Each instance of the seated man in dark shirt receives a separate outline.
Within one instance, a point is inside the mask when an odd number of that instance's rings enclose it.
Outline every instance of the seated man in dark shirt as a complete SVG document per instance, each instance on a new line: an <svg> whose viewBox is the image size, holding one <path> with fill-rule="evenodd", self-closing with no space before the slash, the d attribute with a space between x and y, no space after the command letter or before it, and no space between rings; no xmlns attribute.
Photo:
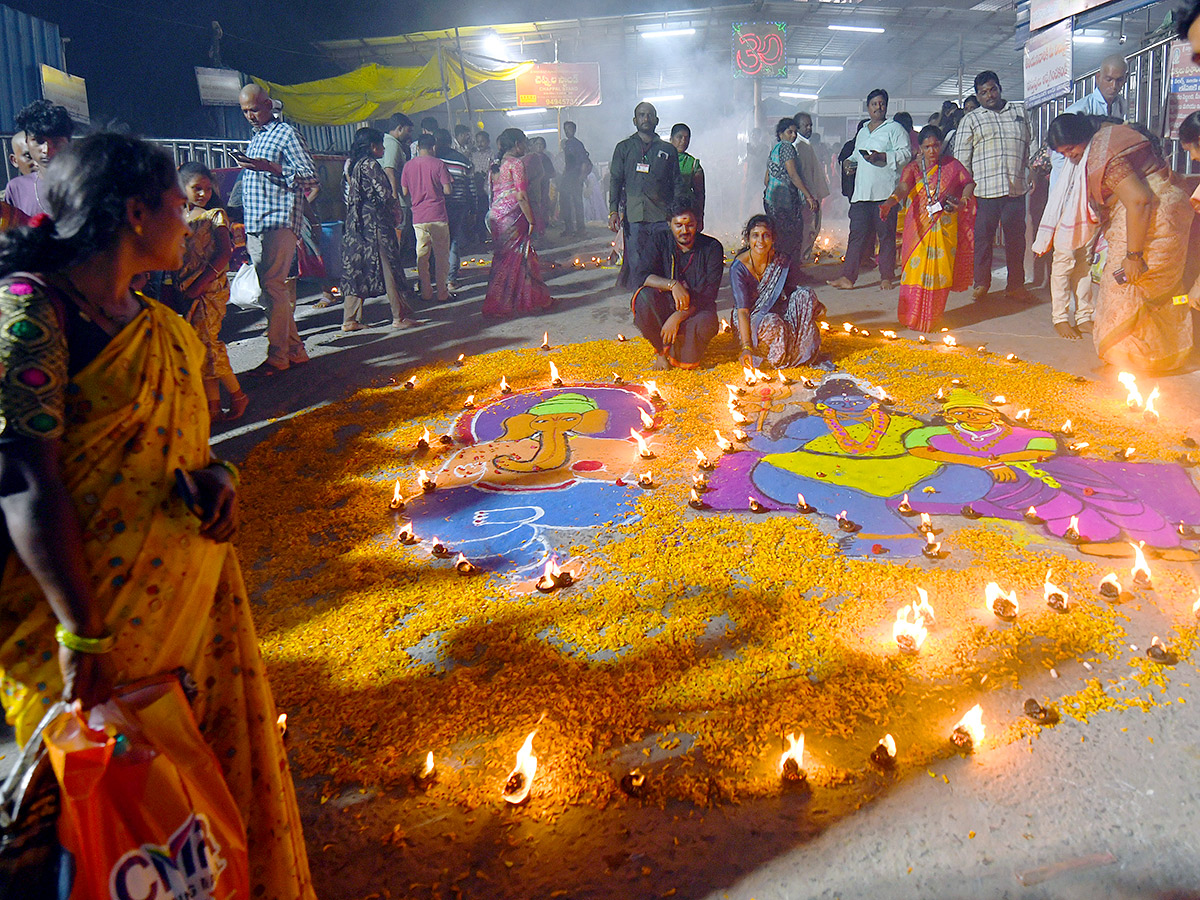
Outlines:
<svg viewBox="0 0 1200 900"><path fill-rule="evenodd" d="M633 296L632 303L635 324L656 351L655 369L665 369L670 365L686 369L697 369L709 341L717 334L719 324L716 302L724 272L724 248L715 238L698 233L698 216L689 203L679 202L670 209L669 232L656 235L637 282L640 286Z"/></svg>

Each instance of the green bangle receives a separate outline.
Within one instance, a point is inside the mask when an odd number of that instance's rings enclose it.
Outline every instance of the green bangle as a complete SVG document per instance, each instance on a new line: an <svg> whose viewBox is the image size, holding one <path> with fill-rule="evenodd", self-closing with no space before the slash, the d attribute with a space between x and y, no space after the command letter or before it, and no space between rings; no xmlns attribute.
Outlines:
<svg viewBox="0 0 1200 900"><path fill-rule="evenodd" d="M239 471L233 463L215 457L210 461L209 466L216 466L225 469L230 475L233 480L235 487L240 486L240 476Z"/></svg>
<svg viewBox="0 0 1200 900"><path fill-rule="evenodd" d="M88 638L77 635L67 630L63 625L59 624L55 630L55 636L58 643L67 648L74 651L87 654L106 654L114 648L117 638L109 632L98 638Z"/></svg>

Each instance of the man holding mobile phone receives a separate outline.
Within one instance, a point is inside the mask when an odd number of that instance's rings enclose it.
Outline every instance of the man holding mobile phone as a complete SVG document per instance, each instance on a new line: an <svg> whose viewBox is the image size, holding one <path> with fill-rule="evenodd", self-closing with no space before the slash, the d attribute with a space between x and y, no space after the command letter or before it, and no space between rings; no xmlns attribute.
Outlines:
<svg viewBox="0 0 1200 900"><path fill-rule="evenodd" d="M255 131L246 153L233 153L233 157L242 169L242 194L248 253L258 275L268 316L268 353L266 361L247 374L260 377L272 376L309 360L294 318L295 286L289 277L296 251L302 212L300 200L304 193L319 186L314 163L302 138L294 128L276 117L271 98L260 85L252 83L242 89L239 98L241 109Z"/></svg>
<svg viewBox="0 0 1200 900"><path fill-rule="evenodd" d="M897 209L891 208L886 216L880 217L880 206L896 189L901 171L912 155L910 138L902 125L887 119L888 97L886 90L874 89L867 97L868 122L857 133L851 158L858 160L850 206L850 231L844 265L839 277L827 283L842 290L854 287L864 255L870 252L873 236L878 235L880 284L881 290L891 290L895 277Z"/></svg>

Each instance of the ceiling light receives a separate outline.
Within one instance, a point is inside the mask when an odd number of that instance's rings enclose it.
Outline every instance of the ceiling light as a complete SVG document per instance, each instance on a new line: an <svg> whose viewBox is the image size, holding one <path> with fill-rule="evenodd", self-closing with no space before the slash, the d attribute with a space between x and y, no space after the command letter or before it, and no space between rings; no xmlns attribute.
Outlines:
<svg viewBox="0 0 1200 900"><path fill-rule="evenodd" d="M881 27L855 26L830 24L827 26L828 30L852 32L874 33L881 34L885 32L885 29Z"/></svg>
<svg viewBox="0 0 1200 900"><path fill-rule="evenodd" d="M816 100L820 97L816 94L780 91L778 96L782 98Z"/></svg>
<svg viewBox="0 0 1200 900"><path fill-rule="evenodd" d="M695 28L681 28L677 29L671 29L652 31L645 31L641 32L641 36L645 38L656 38L675 37L690 36L695 34Z"/></svg>
<svg viewBox="0 0 1200 900"><path fill-rule="evenodd" d="M507 113L508 116L520 116L547 113L547 108L541 107L537 107L535 108L524 108L508 110Z"/></svg>
<svg viewBox="0 0 1200 900"><path fill-rule="evenodd" d="M1075 43L1094 44L1102 44L1106 41L1103 36L1076 34L1072 36Z"/></svg>
<svg viewBox="0 0 1200 900"><path fill-rule="evenodd" d="M798 70L813 71L843 72L843 65L829 64L796 64L790 67Z"/></svg>
<svg viewBox="0 0 1200 900"><path fill-rule="evenodd" d="M493 31L487 34L484 38L482 44L485 54L496 59L507 59L507 46L497 33Z"/></svg>
<svg viewBox="0 0 1200 900"><path fill-rule="evenodd" d="M674 94L670 95L663 95L644 97L641 102L649 103L664 102L679 101L684 99L684 95L680 94Z"/></svg>
<svg viewBox="0 0 1200 900"><path fill-rule="evenodd" d="M557 133L558 129L556 128L543 128L539 129L525 130L523 133L527 136Z"/></svg>

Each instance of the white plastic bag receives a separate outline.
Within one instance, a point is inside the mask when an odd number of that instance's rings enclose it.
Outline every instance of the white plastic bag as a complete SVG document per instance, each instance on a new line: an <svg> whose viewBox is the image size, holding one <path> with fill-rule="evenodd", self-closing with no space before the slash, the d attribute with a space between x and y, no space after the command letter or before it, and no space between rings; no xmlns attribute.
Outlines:
<svg viewBox="0 0 1200 900"><path fill-rule="evenodd" d="M242 308L262 308L260 301L262 291L255 267L249 263L244 263L230 282L230 302Z"/></svg>

